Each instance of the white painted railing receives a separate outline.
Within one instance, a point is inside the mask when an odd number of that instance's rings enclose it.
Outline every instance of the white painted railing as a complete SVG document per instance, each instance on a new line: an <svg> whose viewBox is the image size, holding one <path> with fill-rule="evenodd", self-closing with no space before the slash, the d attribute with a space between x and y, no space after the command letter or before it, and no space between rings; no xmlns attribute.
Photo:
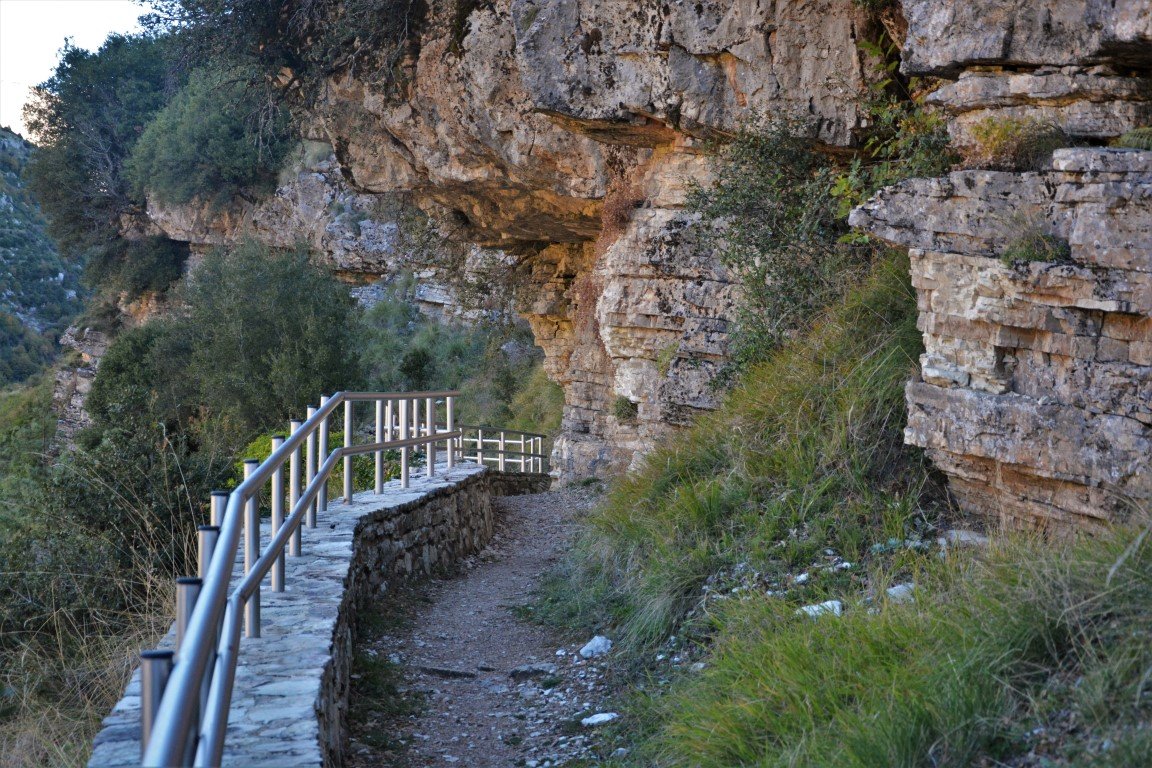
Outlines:
<svg viewBox="0 0 1152 768"><path fill-rule="evenodd" d="M457 440L459 455L465 459L471 459L481 465L487 464L500 471L513 471L535 473L545 472L548 457L544 452L545 435L535 433L480 426L460 426L461 435Z"/></svg>
<svg viewBox="0 0 1152 768"><path fill-rule="evenodd" d="M303 529L317 527L317 517L327 509L329 477L338 463L343 462L343 498L350 502L354 491L353 457L368 454L375 455L375 492L381 493L385 475L385 451L399 451L401 487L408 487L414 451L423 451L427 475L435 474L438 444L443 444L448 468L456 461L464 433L454 426L456 392L422 392L414 393L339 393L308 409L308 420L290 422L290 434L273 438L271 455L264 461L245 460L244 480L231 492L212 493L211 525L199 529L199 577L177 581L176 650L141 652L142 763L147 766L220 766L243 627L246 637L260 637L260 583L271 573L270 588L276 592L285 590L285 557L301 556ZM355 444L355 405L374 403L375 442ZM271 540L261 550L259 497L267 487L271 498ZM329 421L343 405L344 445L329 450ZM232 575L241 543L245 576L233 586Z"/></svg>

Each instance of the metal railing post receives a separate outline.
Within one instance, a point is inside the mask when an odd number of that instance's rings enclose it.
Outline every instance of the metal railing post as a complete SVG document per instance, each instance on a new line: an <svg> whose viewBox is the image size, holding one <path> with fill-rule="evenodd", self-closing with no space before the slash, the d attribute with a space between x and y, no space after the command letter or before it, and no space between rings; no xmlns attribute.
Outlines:
<svg viewBox="0 0 1152 768"><path fill-rule="evenodd" d="M244 575L250 574L260 554L260 537L259 492L256 492L244 505ZM260 636L260 590L257 588L245 603L245 633L247 637L255 638ZM244 478L249 478L259 466L260 462L255 459L245 459L244 464Z"/></svg>
<svg viewBox="0 0 1152 768"><path fill-rule="evenodd" d="M142 757L147 748L153 729L157 712L173 666L173 652L168 650L148 650L140 653L141 667L141 751Z"/></svg>
<svg viewBox="0 0 1152 768"><path fill-rule="evenodd" d="M329 452L329 417L324 417L319 426L318 448L316 469L317 473L320 467L327 460ZM317 501L317 512L325 512L328 507L328 483L326 478L322 484ZM328 396L320 396L320 408L324 407L330 399Z"/></svg>
<svg viewBox="0 0 1152 768"><path fill-rule="evenodd" d="M176 579L176 651L179 652L182 646L190 618L203 583L201 578L193 577L184 577Z"/></svg>
<svg viewBox="0 0 1152 768"><path fill-rule="evenodd" d="M317 435L316 430L312 430L307 436L306 445L306 462L305 481L306 487L311 484L317 470ZM318 499L314 499L309 505L306 514L305 521L308 528L317 528L317 508L319 503ZM314 407L308 407L306 416L310 420L318 410Z"/></svg>
<svg viewBox="0 0 1152 768"><path fill-rule="evenodd" d="M499 433L499 439L498 448L499 452L498 457L498 467L499 471L504 472L505 468L506 432L503 429Z"/></svg>
<svg viewBox="0 0 1152 768"><path fill-rule="evenodd" d="M394 411L394 401L390 399L386 402L385 409L385 440L390 442L393 438L394 432L394 420L395 416Z"/></svg>
<svg viewBox="0 0 1152 768"><path fill-rule="evenodd" d="M483 452L483 430L479 427L477 428L476 447L477 445L476 461L478 465L482 466L484 465Z"/></svg>
<svg viewBox="0 0 1152 768"><path fill-rule="evenodd" d="M285 488L284 467L281 463L275 470L272 478L271 499L271 536L275 537L284 523L285 511ZM284 592L285 564L283 549L277 555L271 570L271 587L274 592ZM273 453L282 447L287 439L283 436L278 435L271 438L271 446Z"/></svg>
<svg viewBox="0 0 1152 768"><path fill-rule="evenodd" d="M290 456L289 485L289 511L295 510L301 494L301 464L302 454L301 449L298 445ZM289 556L297 557L301 555L302 525L297 524L293 531L289 544ZM290 420L290 430L293 435L301 428L302 422L298 420Z"/></svg>
<svg viewBox="0 0 1152 768"><path fill-rule="evenodd" d="M409 426L408 413L409 399L403 398L399 404L400 440L406 440L409 436ZM409 469L410 449L407 445L401 448L401 487L405 489L409 488Z"/></svg>
<svg viewBox="0 0 1152 768"><path fill-rule="evenodd" d="M412 421L409 432L409 437L415 438L420 436L420 414L419 401L412 397L409 407L410 416ZM418 452L421 448L415 447L412 451Z"/></svg>
<svg viewBox="0 0 1152 768"><path fill-rule="evenodd" d="M381 494L383 490L384 476L384 449L378 449L374 454L374 494ZM385 442L384 433L384 423L385 413L383 400L375 400L375 439L377 443Z"/></svg>
<svg viewBox="0 0 1152 768"><path fill-rule="evenodd" d="M538 455L536 458L536 470L539 474L543 472L543 438L538 437L534 440L536 444L535 451Z"/></svg>
<svg viewBox="0 0 1152 768"><path fill-rule="evenodd" d="M454 432L454 397L450 395L446 399L446 431L450 433ZM455 438L450 437L446 439L447 459L447 468L450 470L454 467L456 450L455 442Z"/></svg>
<svg viewBox="0 0 1152 768"><path fill-rule="evenodd" d="M436 430L435 403L433 398L429 397L425 399L425 424L424 431L426 437L432 437ZM435 442L429 441L426 445L426 452L427 466L426 473L429 478L435 475L435 469L436 451Z"/></svg>
<svg viewBox="0 0 1152 768"><path fill-rule="evenodd" d="M219 525L198 526L198 577L204 578L208 570L220 533Z"/></svg>
<svg viewBox="0 0 1152 768"><path fill-rule="evenodd" d="M222 521L227 505L229 492L217 490L211 493L210 512L210 525L218 527L222 525Z"/></svg>
<svg viewBox="0 0 1152 768"><path fill-rule="evenodd" d="M345 503L351 503L354 491L353 478L353 458L350 454L343 457L343 497ZM352 446L353 413L353 403L350 399L344 402L344 446L347 448Z"/></svg>
<svg viewBox="0 0 1152 768"><path fill-rule="evenodd" d="M526 436L521 432L518 443L520 455L519 458L519 470L522 474L525 470L525 461L527 457L525 456L526 450Z"/></svg>

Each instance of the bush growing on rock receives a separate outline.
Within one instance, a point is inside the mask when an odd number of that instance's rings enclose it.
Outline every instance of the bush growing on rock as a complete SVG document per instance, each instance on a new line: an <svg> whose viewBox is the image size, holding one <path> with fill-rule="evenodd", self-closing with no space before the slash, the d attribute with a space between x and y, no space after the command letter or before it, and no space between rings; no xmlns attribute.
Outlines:
<svg viewBox="0 0 1152 768"><path fill-rule="evenodd" d="M1114 143L1116 147L1138 149L1148 151L1152 151L1152 127L1141 127L1128 131L1117 139Z"/></svg>
<svg viewBox="0 0 1152 768"><path fill-rule="evenodd" d="M138 197L153 196L162 203L180 205L198 200L219 205L242 193L266 193L274 188L280 167L291 146L288 113L267 96L259 93L259 86L250 84L251 73L241 70L203 69L194 73L187 84L151 121L138 140L126 164L126 172Z"/></svg>

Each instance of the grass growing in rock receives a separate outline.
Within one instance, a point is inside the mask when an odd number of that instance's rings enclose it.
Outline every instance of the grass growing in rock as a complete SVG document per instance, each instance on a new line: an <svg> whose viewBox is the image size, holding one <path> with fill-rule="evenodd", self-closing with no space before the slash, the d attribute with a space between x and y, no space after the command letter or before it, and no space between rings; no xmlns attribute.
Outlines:
<svg viewBox="0 0 1152 768"><path fill-rule="evenodd" d="M902 444L903 388L920 348L905 263L896 256L875 266L871 277L806 334L748 372L722 408L649 458L645 469L617 483L538 606L545 619L609 633L627 654L616 663L635 688L619 726L634 742L624 765L717 768L733 766L1146 766L1152 745L1152 545L1146 531L1120 530L1102 538L1063 545L1005 536L988 549L940 551L933 529L949 516L925 460ZM801 607L837 600L841 614L805 615ZM911 600L890 598L887 587L911 583Z"/></svg>
<svg viewBox="0 0 1152 768"><path fill-rule="evenodd" d="M796 585L795 601L823 599L845 580L851 582L875 543L916 537L930 526L937 513L928 511L936 488L923 458L902 444L901 433L905 419L903 389L921 350L905 257L893 255L875 265L866 281L820 320L809 333L748 370L722 408L649 457L643 469L620 480L590 520L565 573L557 576L539 609L548 619L585 626L612 625L625 646L638 652L654 649L690 614L700 623L707 616L707 595L755 583L770 589L791 588L799 573L811 570L814 576ZM830 558L855 566L829 571Z"/></svg>

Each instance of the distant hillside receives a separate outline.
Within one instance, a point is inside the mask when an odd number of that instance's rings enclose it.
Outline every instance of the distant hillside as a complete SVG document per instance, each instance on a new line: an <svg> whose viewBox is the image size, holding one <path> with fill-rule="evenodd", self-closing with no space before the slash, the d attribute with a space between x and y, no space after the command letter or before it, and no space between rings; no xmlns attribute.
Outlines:
<svg viewBox="0 0 1152 768"><path fill-rule="evenodd" d="M34 147L7 128L0 128L0 386L25 379L43 368L54 356L56 338L79 309L77 269L64 262L46 233L46 222L37 204L25 186L21 175Z"/></svg>

